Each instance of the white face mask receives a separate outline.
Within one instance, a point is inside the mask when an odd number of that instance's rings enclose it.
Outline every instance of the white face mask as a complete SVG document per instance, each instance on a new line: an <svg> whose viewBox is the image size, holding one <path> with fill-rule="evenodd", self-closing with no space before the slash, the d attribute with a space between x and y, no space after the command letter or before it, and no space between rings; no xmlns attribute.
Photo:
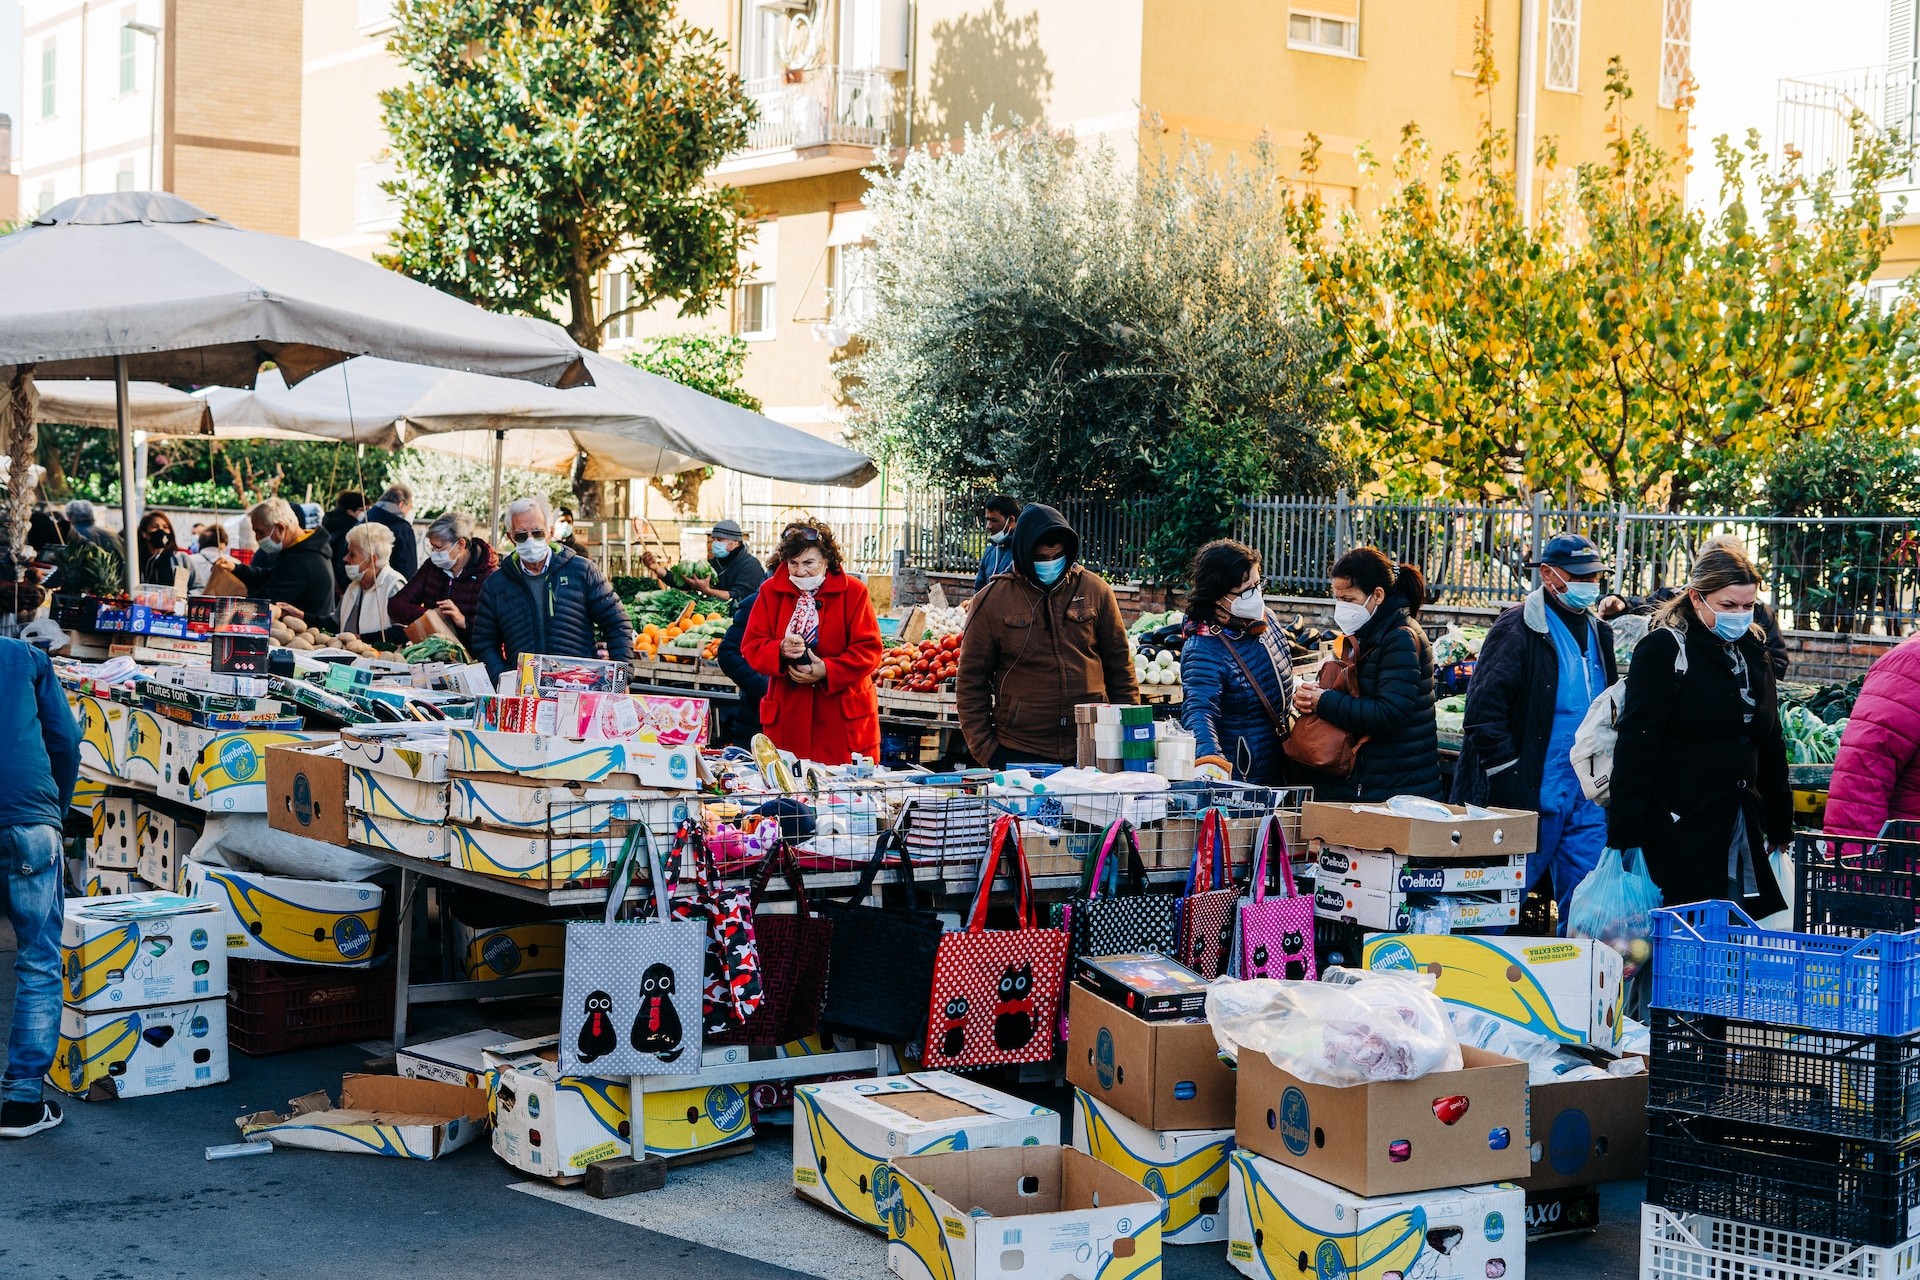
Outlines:
<svg viewBox="0 0 1920 1280"><path fill-rule="evenodd" d="M1372 616L1372 610L1365 605L1344 601L1335 601L1333 608L1333 616L1334 626L1344 634L1352 635L1365 626Z"/></svg>
<svg viewBox="0 0 1920 1280"><path fill-rule="evenodd" d="M554 530L554 537L563 540L571 536L573 526L570 521L563 520L556 523Z"/></svg>
<svg viewBox="0 0 1920 1280"><path fill-rule="evenodd" d="M825 583L825 574L811 575L807 576L795 575L790 572L790 580L796 588L804 592L815 592Z"/></svg>
<svg viewBox="0 0 1920 1280"><path fill-rule="evenodd" d="M277 539L270 537L265 537L258 540L257 550L264 552L275 553L281 551L281 544Z"/></svg>
<svg viewBox="0 0 1920 1280"><path fill-rule="evenodd" d="M549 543L545 539L531 538L517 545L517 555L522 562L527 565L537 566L544 563L549 557L551 550Z"/></svg>
<svg viewBox="0 0 1920 1280"><path fill-rule="evenodd" d="M1265 603L1257 586L1232 597L1229 603L1229 611L1232 616L1244 620L1257 620L1265 615Z"/></svg>
<svg viewBox="0 0 1920 1280"><path fill-rule="evenodd" d="M455 562L455 555L451 550L443 549L430 550L429 558L431 563L444 572L452 574Z"/></svg>

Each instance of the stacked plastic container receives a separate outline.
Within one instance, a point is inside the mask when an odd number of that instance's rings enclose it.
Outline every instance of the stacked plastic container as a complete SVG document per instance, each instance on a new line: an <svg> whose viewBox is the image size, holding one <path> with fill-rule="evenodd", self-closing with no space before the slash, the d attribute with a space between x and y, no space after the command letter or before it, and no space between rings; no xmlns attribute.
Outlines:
<svg viewBox="0 0 1920 1280"><path fill-rule="evenodd" d="M1642 1275L1650 1280L1797 1280L1837 1276L1866 1280L1920 1280L1920 932L1913 932L1911 898L1896 921L1879 895L1854 893L1866 910L1851 913L1836 896L1809 913L1810 885L1832 876L1850 854L1836 842L1808 837L1799 848L1801 892L1795 932L1762 929L1730 902L1707 902L1656 913L1652 1002L1647 1203L1643 1213ZM1899 922L1908 932L1874 931L1873 924ZM1851 857L1868 855L1859 841Z"/></svg>

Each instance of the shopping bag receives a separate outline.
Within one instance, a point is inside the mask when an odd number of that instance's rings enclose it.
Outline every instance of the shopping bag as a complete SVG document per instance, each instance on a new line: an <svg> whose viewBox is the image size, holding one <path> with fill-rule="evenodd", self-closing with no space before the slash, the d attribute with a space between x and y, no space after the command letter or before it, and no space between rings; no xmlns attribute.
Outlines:
<svg viewBox="0 0 1920 1280"><path fill-rule="evenodd" d="M758 951L762 986L762 1002L741 1024L718 1036L709 1036L709 1043L780 1047L816 1033L826 984L833 923L809 911L802 875L791 846L781 837L778 823L763 820L757 836L769 849L755 874L749 895L754 936ZM760 901L776 871L783 876L795 899L793 912L762 912Z"/></svg>
<svg viewBox="0 0 1920 1280"><path fill-rule="evenodd" d="M1242 979L1269 978L1312 981L1317 977L1314 930L1315 900L1297 893L1283 823L1278 813L1270 813L1260 826L1250 877L1251 893L1238 907L1238 977ZM1268 893L1279 889L1284 881L1284 895L1270 897Z"/></svg>
<svg viewBox="0 0 1920 1280"><path fill-rule="evenodd" d="M822 901L818 912L832 927L825 996L819 1022L824 1030L885 1044L904 1045L926 1032L936 953L945 929L936 911L920 907L911 859L897 830L883 831L858 884L844 902ZM890 852L896 855L905 901L901 906L870 905L866 902Z"/></svg>
<svg viewBox="0 0 1920 1280"><path fill-rule="evenodd" d="M1175 949L1175 926L1181 900L1176 894L1149 892L1133 826L1123 819L1110 826L1096 860L1087 897L1074 903L1068 926L1070 968L1082 957L1151 952L1171 956ZM1121 838L1125 837L1125 865L1119 862Z"/></svg>
<svg viewBox="0 0 1920 1280"><path fill-rule="evenodd" d="M673 867L679 867L682 850L690 851L695 880L693 894L675 898L671 909L678 918L700 922L706 932L703 1023L709 1037L740 1029L763 1001L762 966L755 936L752 895L747 888L722 883L702 830L696 821L684 821L678 828L671 856Z"/></svg>
<svg viewBox="0 0 1920 1280"><path fill-rule="evenodd" d="M981 870L966 930L943 935L937 955L922 1060L928 1070L1009 1065L1050 1060L1067 964L1067 938L1056 929L1041 926L1034 911L1033 890L1021 846L1017 819L1006 815L997 821ZM1016 886L1018 926L1010 930L987 930L986 919L993 881L1003 861Z"/></svg>
<svg viewBox="0 0 1920 1280"><path fill-rule="evenodd" d="M693 1075L701 1069L703 1040L701 1006L706 935L702 924L672 917L665 870L650 834L642 824L628 837L610 880L608 901L602 921L573 921L567 925L559 1063L563 1074L598 1077ZM627 893L643 858L649 869L653 918L620 920Z"/></svg>
<svg viewBox="0 0 1920 1280"><path fill-rule="evenodd" d="M1576 887L1571 897L1565 935L1599 940L1619 951L1623 959L1623 980L1632 978L1651 955L1652 913L1662 905L1662 894L1648 871L1640 848L1623 850L1604 849L1593 870Z"/></svg>
<svg viewBox="0 0 1920 1280"><path fill-rule="evenodd" d="M1226 841L1226 820L1218 807L1210 807L1202 817L1184 894L1179 907L1176 960L1209 981L1230 971L1235 910L1241 896L1239 887L1230 884L1231 851Z"/></svg>

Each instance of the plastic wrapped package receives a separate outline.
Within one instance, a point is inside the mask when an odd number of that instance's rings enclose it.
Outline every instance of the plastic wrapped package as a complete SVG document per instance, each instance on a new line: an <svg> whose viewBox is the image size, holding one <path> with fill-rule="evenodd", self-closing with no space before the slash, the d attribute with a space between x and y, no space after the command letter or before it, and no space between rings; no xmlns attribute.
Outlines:
<svg viewBox="0 0 1920 1280"><path fill-rule="evenodd" d="M1415 1079L1433 1072L1462 1069L1460 1048L1444 1004L1432 993L1433 978L1424 974L1379 973L1333 968L1318 983L1265 979L1216 981L1207 992L1207 1017L1223 1055L1236 1059L1243 1050L1265 1053L1274 1065L1308 1083L1341 1087L1382 1080Z"/></svg>

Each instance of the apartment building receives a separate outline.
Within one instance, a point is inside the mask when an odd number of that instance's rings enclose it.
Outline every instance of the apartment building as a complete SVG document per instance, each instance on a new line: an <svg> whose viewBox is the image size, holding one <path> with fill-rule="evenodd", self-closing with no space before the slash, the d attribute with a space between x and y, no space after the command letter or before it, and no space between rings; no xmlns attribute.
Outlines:
<svg viewBox="0 0 1920 1280"><path fill-rule="evenodd" d="M300 94L280 88L300 83L300 0L23 0L22 9L22 117L15 126L20 215L29 218L76 194L165 188L241 226L288 235L298 234Z"/></svg>

